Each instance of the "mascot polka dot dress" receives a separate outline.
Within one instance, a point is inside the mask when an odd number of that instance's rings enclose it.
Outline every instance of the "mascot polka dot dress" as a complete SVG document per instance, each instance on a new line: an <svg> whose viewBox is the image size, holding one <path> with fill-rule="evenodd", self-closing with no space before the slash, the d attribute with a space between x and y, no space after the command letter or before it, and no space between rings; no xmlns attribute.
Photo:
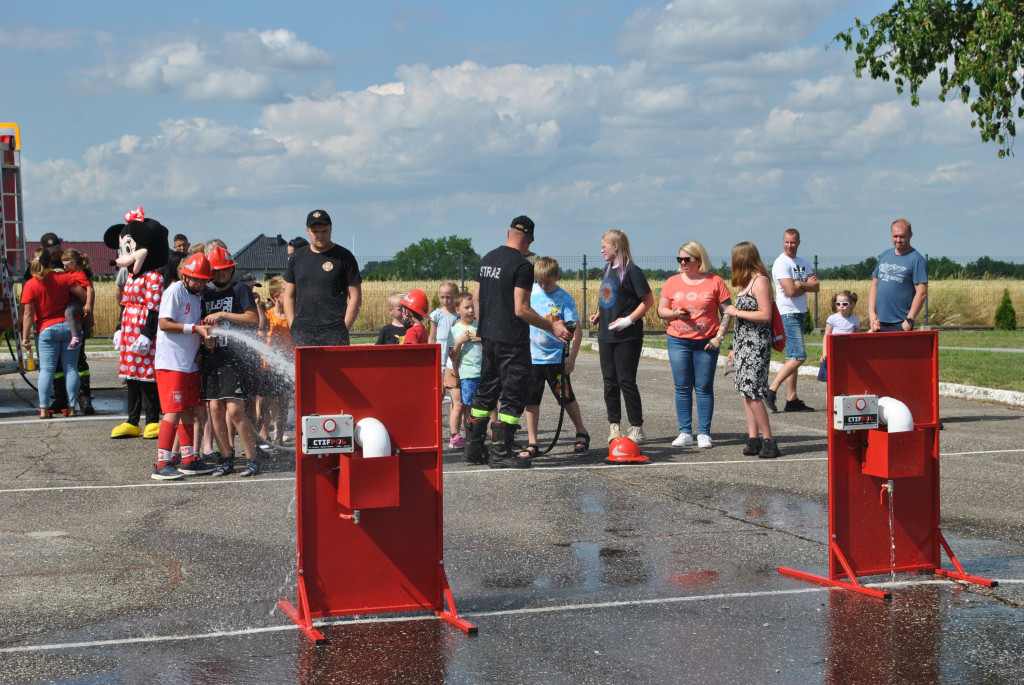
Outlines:
<svg viewBox="0 0 1024 685"><path fill-rule="evenodd" d="M123 378L155 382L154 360L155 356L155 346L151 346L150 350L144 355L132 352L127 349L138 337L147 320L150 311L159 311L160 301L163 289L163 278L159 271L153 270L137 276L131 275L124 288L122 302L124 309L121 320L122 346L120 357L119 375Z"/></svg>

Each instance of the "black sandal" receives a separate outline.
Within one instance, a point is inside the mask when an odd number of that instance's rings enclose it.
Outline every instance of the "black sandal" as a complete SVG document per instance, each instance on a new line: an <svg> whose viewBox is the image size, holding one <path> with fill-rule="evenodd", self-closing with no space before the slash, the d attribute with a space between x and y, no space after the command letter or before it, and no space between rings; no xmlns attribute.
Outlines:
<svg viewBox="0 0 1024 685"><path fill-rule="evenodd" d="M590 443L590 434L577 433L573 451L574 454L584 454L589 451Z"/></svg>
<svg viewBox="0 0 1024 685"><path fill-rule="evenodd" d="M521 458L531 459L537 457L540 453L538 445L534 443L528 443L526 447L520 451L518 456Z"/></svg>

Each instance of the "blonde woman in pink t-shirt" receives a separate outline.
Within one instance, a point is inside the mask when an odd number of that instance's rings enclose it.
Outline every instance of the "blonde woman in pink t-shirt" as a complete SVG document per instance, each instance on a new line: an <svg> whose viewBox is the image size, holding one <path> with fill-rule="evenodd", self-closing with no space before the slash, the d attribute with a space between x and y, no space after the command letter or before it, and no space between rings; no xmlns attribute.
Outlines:
<svg viewBox="0 0 1024 685"><path fill-rule="evenodd" d="M657 314L668 323L667 347L676 391L675 402L680 435L671 443L678 448L693 445L692 422L693 398L695 393L697 401L698 425L697 445L701 448L712 448L710 430L714 409L714 380L720 348L730 317L723 314L725 307L731 304L731 295L724 281L710 270L710 261L706 250L699 242L689 241L681 247L677 258L680 273L668 279L661 290Z"/></svg>

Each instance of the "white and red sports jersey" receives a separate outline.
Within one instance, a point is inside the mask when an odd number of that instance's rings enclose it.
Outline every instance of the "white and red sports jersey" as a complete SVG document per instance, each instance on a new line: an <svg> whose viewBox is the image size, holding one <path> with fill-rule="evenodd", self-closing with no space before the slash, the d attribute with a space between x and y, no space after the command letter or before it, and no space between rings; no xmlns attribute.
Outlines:
<svg viewBox="0 0 1024 685"><path fill-rule="evenodd" d="M155 362L155 368L162 370L169 370L185 372L198 372L196 358L202 338L196 333L166 333L158 327ZM191 294L180 281L171 285L164 293L159 309L159 319L170 319L176 323L197 325L201 323L201 300L199 296Z"/></svg>

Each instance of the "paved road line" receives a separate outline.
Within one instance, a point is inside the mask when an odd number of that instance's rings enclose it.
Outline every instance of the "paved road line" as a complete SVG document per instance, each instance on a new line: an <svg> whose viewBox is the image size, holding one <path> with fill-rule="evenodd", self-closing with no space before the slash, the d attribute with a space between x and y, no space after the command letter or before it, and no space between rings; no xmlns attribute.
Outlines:
<svg viewBox="0 0 1024 685"><path fill-rule="evenodd" d="M800 589L684 596L636 600L564 605L492 611L469 612L460 614L463 618L474 619L503 616L514 616L546 613L611 609L688 602L719 601L733 599L748 599L830 592L828 587L809 587ZM0 653L27 653L166 642L251 635L296 630L298 626L291 624L195 634L161 636L36 645L0 648ZM431 620L441 620L433 615L407 617L374 617L359 619L322 619L312 622L319 628L343 625L359 625ZM959 585L951 580L916 580L866 584L870 587L887 588L926 585ZM1024 584L1023 579L997 579L1000 584Z"/></svg>
<svg viewBox="0 0 1024 685"><path fill-rule="evenodd" d="M275 478L261 477L246 479L201 479L190 478L171 483L153 482L113 485L66 486L0 489L0 494L7 494L56 491L123 489L138 488L162 488L196 486L255 485L263 483L285 482L294 483L294 477ZM537 467L540 472L570 470L598 470L632 468L681 467L700 466L727 466L760 464L764 465L827 461L827 457L815 457L813 458L783 458L771 460L750 459L746 460L681 462L656 462L634 466L602 464ZM939 457L970 456L992 454L1021 453L1023 449L941 453ZM474 469L472 470L446 471L445 476L485 475L504 472L497 472L491 469ZM509 470L508 473L517 473L519 470Z"/></svg>

